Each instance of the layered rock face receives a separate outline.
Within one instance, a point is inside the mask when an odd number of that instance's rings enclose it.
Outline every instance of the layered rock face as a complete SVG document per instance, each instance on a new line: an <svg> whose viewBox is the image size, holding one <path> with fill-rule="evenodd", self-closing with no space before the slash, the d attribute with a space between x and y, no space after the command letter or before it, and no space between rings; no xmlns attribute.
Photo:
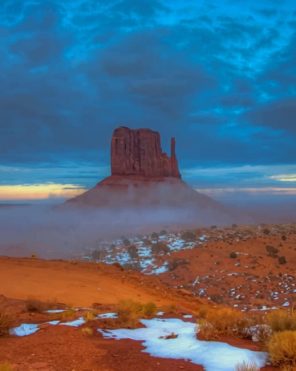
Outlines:
<svg viewBox="0 0 296 371"><path fill-rule="evenodd" d="M133 130L126 127L120 127L114 130L111 143L111 172L112 176L138 176L150 178L159 178L166 177L181 178L175 151L175 139L171 138L171 155L169 156L161 150L160 133L147 129L141 129Z"/></svg>

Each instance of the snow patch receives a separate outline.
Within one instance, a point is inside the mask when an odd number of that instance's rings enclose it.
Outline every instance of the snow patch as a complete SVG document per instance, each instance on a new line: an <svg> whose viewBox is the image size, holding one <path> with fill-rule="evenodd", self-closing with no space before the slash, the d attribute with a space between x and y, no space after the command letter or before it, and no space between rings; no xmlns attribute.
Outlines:
<svg viewBox="0 0 296 371"><path fill-rule="evenodd" d="M47 322L48 324L53 325L54 325L54 326L59 324L61 322L58 320L55 320Z"/></svg>
<svg viewBox="0 0 296 371"><path fill-rule="evenodd" d="M51 310L47 310L44 312L52 314L58 313L62 313L66 311L63 309L53 309Z"/></svg>
<svg viewBox="0 0 296 371"><path fill-rule="evenodd" d="M20 326L13 328L10 331L10 335L13 335L21 337L30 335L35 333L39 330L39 326L36 324L21 324Z"/></svg>
<svg viewBox="0 0 296 371"><path fill-rule="evenodd" d="M78 327L82 325L86 322L84 318L83 317L79 317L78 319L72 321L60 323L60 325L63 325L73 327Z"/></svg>
<svg viewBox="0 0 296 371"><path fill-rule="evenodd" d="M235 371L236 365L243 362L255 364L259 367L263 367L267 359L267 354L263 352L257 352L239 348L220 342L203 341L196 339L196 325L190 322L186 322L179 319L153 319L151 320L141 320L142 324L147 327L132 330L126 329L109 330L109 331L98 329L106 338L119 339L130 339L138 341L142 341L146 352L155 357L178 359L185 359L197 364L202 365L206 371ZM173 339L167 339L165 338L174 332L178 336Z"/></svg>
<svg viewBox="0 0 296 371"><path fill-rule="evenodd" d="M113 312L109 312L111 313L106 313L100 314L96 317L99 319L114 319L118 318L118 317L117 313Z"/></svg>

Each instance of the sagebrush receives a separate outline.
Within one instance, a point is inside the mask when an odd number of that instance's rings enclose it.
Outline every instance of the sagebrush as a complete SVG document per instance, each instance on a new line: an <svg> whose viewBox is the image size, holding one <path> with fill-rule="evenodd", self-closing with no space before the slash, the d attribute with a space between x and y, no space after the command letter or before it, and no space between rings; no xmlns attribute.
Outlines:
<svg viewBox="0 0 296 371"><path fill-rule="evenodd" d="M267 345L268 350L271 361L274 365L279 366L287 366L296 367L296 331L283 331L281 332L275 332L271 337Z"/></svg>

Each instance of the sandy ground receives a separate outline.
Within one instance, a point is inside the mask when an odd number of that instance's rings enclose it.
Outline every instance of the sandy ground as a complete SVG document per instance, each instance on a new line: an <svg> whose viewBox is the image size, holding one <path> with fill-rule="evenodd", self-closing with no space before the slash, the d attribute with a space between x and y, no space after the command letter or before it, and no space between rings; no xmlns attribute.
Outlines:
<svg viewBox="0 0 296 371"><path fill-rule="evenodd" d="M12 315L14 319L14 326L24 323L43 323L49 320L48 315L37 313L28 313L25 308L25 304L28 298L32 297L46 302L54 300L59 303L81 307L90 306L95 303L103 308L114 305L123 299L132 299L142 302L153 301L159 306L174 304L184 307L194 305L195 301L185 299L180 295L175 296L174 292L162 286L156 277L143 277L136 272L126 273L119 268L100 264L59 261L48 261L36 259L18 259L1 257L0 262L0 309ZM71 328L63 326L45 326L38 333L25 337L0 337L0 362L9 362L16 371L38 370L42 371L69 370L76 371L87 370L116 371L161 370L202 370L202 368L185 361L154 358L142 352L143 347L137 342L125 340L120 341L103 339L102 335L96 332L91 336L83 334L80 328Z"/></svg>
<svg viewBox="0 0 296 371"><path fill-rule="evenodd" d="M23 299L34 298L45 301L55 301L62 302L68 305L77 306L90 306L94 303L109 304L114 304L123 299L133 299L142 302L154 301L158 305L169 304L173 301L166 298L169 293L165 287L160 287L161 285L155 277L142 277L137 272L129 274L116 267L105 266L102 264L59 261L50 261L35 259L18 259L2 257L0 260L0 293L11 298Z"/></svg>

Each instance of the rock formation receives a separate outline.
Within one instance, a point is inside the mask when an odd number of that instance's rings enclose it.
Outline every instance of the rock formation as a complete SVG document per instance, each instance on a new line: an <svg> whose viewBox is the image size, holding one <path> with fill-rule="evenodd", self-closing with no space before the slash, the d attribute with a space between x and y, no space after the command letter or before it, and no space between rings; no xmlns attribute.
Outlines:
<svg viewBox="0 0 296 371"><path fill-rule="evenodd" d="M180 173L178 168L178 164L175 152L175 139L171 138L171 155L170 157L162 151L159 133L148 129L143 129L133 130L126 127L118 127L113 133L111 145L111 174L118 176L141 176L151 178L172 177L177 178L181 178Z"/></svg>
<svg viewBox="0 0 296 371"><path fill-rule="evenodd" d="M211 223L221 224L230 220L228 211L219 203L207 196L195 191L182 180L179 170L175 150L175 139L171 138L171 152L170 157L162 151L159 133L148 129L139 129L135 130L124 127L120 127L114 130L111 143L111 175L101 181L94 187L82 194L67 201L67 205L83 207L99 207L107 209L122 209L127 210L136 209L147 210L152 208L154 213L163 214L166 218L174 216L180 223L179 214L196 221L200 220L205 224Z"/></svg>

